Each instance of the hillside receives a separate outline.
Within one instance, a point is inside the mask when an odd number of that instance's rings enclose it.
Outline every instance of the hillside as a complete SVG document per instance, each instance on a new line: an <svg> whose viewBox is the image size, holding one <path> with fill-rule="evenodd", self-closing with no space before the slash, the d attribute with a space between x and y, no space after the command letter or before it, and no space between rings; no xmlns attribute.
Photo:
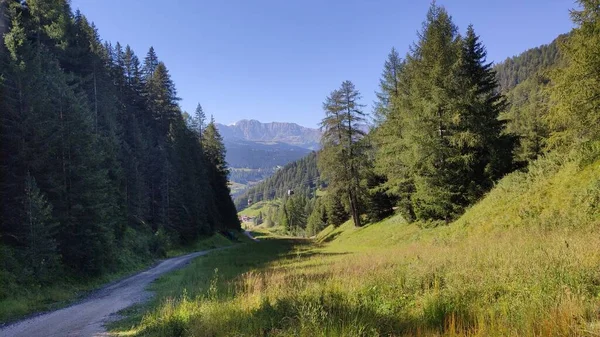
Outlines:
<svg viewBox="0 0 600 337"><path fill-rule="evenodd" d="M247 206L247 200L250 199L254 202L258 202L264 200L271 200L277 198L283 198L289 189L300 195L310 195L314 193L320 183L317 165L317 154L312 151L308 156L290 163L278 170L270 177L249 189L239 196L234 199L237 209L240 210Z"/></svg>
<svg viewBox="0 0 600 337"><path fill-rule="evenodd" d="M242 246L238 252L198 261L180 275L168 279L173 284L214 267L218 260L239 261L239 270L227 269L219 278L224 281L213 291L211 297L195 300L194 290L183 298L156 303L143 321L138 315L134 325L120 325L119 332L129 331L160 336L173 335L176 328L199 334L218 332L227 335L256 335L266 330L276 335L326 336L392 335L400 336L594 336L600 333L598 294L600 290L600 252L592 247L600 247L600 143L592 143L566 155L550 155L537 161L527 173L517 172L505 177L485 198L448 226L433 227L421 222L409 224L399 215L361 228L355 228L350 221L339 227L327 227L313 242L286 239L263 234L260 250ZM164 298L178 296L174 288L158 286ZM202 289L210 284L212 278L206 277L201 282L204 286L189 289Z"/></svg>
<svg viewBox="0 0 600 337"><path fill-rule="evenodd" d="M570 34L563 34L549 44L530 49L495 66L496 75L499 85L499 89L505 96L507 100L507 109L500 115L500 119L506 122L506 133L516 136L517 145L514 151L514 158L517 167L523 167L544 153L550 133L550 127L547 119L548 115L549 88L552 84L550 74L564 63L563 57L558 46L567 40Z"/></svg>
<svg viewBox="0 0 600 337"><path fill-rule="evenodd" d="M512 89L532 76L541 71L554 67L560 63L561 59L559 44L567 38L569 34L564 34L555 39L551 43L530 49L516 56L508 58L502 62L498 63L494 68L496 72L500 90L505 93Z"/></svg>

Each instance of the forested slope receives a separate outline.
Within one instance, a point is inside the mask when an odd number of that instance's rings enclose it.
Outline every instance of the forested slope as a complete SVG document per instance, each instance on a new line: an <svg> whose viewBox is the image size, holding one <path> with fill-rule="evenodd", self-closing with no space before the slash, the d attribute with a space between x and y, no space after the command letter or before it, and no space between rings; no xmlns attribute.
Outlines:
<svg viewBox="0 0 600 337"><path fill-rule="evenodd" d="M286 165L282 168L276 171L273 175L257 185L252 187L242 195L235 198L235 204L238 209L242 209L246 207L249 199L253 202L257 202L265 200L272 200L276 198L282 198L287 195L288 191L292 190L295 194L308 196L313 195L321 183L317 166L317 152L312 152L308 156Z"/></svg>
<svg viewBox="0 0 600 337"><path fill-rule="evenodd" d="M494 66L499 87L502 92L507 92L534 75L540 72L557 66L561 61L561 52L558 44L564 42L568 37L568 33L558 37L549 44L529 49L518 55L508 58Z"/></svg>
<svg viewBox="0 0 600 337"><path fill-rule="evenodd" d="M29 286L39 287L70 276L87 278L118 270L129 264L164 254L172 245L185 244L219 230L240 228L227 185L227 172L222 141L212 121L201 133L188 127L178 105L177 93L166 66L151 47L141 62L130 47L101 41L98 31L81 12L72 13L67 0L32 1L4 1L0 3L6 30L0 49L0 143L1 159L0 290L0 299Z"/></svg>

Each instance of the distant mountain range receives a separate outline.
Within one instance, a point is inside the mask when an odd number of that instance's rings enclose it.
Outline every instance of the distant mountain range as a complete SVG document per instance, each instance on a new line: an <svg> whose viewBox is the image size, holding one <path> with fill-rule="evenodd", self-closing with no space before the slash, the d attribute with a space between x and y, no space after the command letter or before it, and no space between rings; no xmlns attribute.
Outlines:
<svg viewBox="0 0 600 337"><path fill-rule="evenodd" d="M253 185L272 175L278 168L304 157L319 147L321 133L318 129L306 128L294 123L284 123L280 122L262 123L256 120L242 120L232 125L217 124L220 133L223 137L225 146L227 151L226 158L228 164L231 169L230 180L232 184L232 194L237 195Z"/></svg>
<svg viewBox="0 0 600 337"><path fill-rule="evenodd" d="M275 168L279 166L283 166L307 155L312 150L305 148L280 142L273 142L251 141L236 139L225 138L224 143L227 150L226 159L229 166L233 168L256 169L262 169Z"/></svg>
<svg viewBox="0 0 600 337"><path fill-rule="evenodd" d="M245 119L230 125L216 124L221 134L226 141L238 140L242 140L254 142L278 142L296 146L312 150L318 149L321 136L321 132L317 129L304 127L294 123L276 122L266 123L262 123L256 120L246 120Z"/></svg>

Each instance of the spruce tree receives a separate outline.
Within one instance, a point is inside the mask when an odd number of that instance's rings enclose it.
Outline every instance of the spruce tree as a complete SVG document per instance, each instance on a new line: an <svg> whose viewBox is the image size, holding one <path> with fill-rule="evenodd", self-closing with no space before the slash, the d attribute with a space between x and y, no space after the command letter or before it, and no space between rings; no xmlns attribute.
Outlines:
<svg viewBox="0 0 600 337"><path fill-rule="evenodd" d="M374 138L377 147L376 172L385 176L383 183L384 191L398 195L401 212L408 218L451 220L463 212L464 208L475 201L491 187L492 183L512 168L512 151L515 139L504 132L504 123L497 118L505 108L505 99L498 92L495 74L490 64L486 62L486 51L472 27L468 28L465 38L459 37L457 29L446 10L434 3L430 8L417 42L407 57L400 75L398 94L392 97L393 109L376 130Z"/></svg>
<svg viewBox="0 0 600 337"><path fill-rule="evenodd" d="M24 207L24 221L23 228L26 245L25 255L28 262L28 268L31 272L31 276L39 282L49 283L52 276L56 276L59 268L59 258L55 236L57 228L57 224L52 217L52 209L45 197L39 189L33 177L28 173L25 182Z"/></svg>
<svg viewBox="0 0 600 337"><path fill-rule="evenodd" d="M143 78L147 80L148 80L152 77L158 66L159 62L157 55L153 47L150 47L150 48L146 55L142 69Z"/></svg>
<svg viewBox="0 0 600 337"><path fill-rule="evenodd" d="M208 170L209 178L215 197L215 201L217 206L219 223L218 226L219 229L239 229L241 225L237 217L236 210L230 195L230 191L228 185L228 180L229 170L225 159L226 151L222 138L215 124L214 118L211 117L211 120L206 127L203 133L202 148L208 163Z"/></svg>
<svg viewBox="0 0 600 337"><path fill-rule="evenodd" d="M462 41L455 73L456 86L452 106L453 121L450 125L451 133L448 146L457 149L451 163L454 171L450 184L457 185L456 189L459 193L453 199L453 203L464 207L478 200L484 192L490 189L494 181L500 178L512 169L512 152L515 138L504 133L504 121L500 121L499 117L506 107L506 100L498 91L498 85L495 72L491 63L486 62L487 52L475 32L472 26L468 26L466 35Z"/></svg>
<svg viewBox="0 0 600 337"><path fill-rule="evenodd" d="M200 135L200 140L206 125L206 116L200 103L198 103L195 111L194 120L194 125L196 129L197 134Z"/></svg>
<svg viewBox="0 0 600 337"><path fill-rule="evenodd" d="M515 145L514 156L515 166L524 166L536 159L546 151L550 132L547 120L549 111L549 94L550 80L544 73L534 75L520 83L506 94L507 100L510 104L505 113L499 118L506 121L506 133L511 134L516 136L518 141Z"/></svg>
<svg viewBox="0 0 600 337"><path fill-rule="evenodd" d="M189 243L200 235L209 234L227 222L220 219L237 216L233 207L218 211L215 190L223 197L218 204L231 204L225 174L219 182L209 182L211 167L194 132L186 127L177 104L176 92L165 65L159 61L153 49L149 51L143 70L131 48L102 43L95 27L80 12L72 13L67 0L37 1L1 1L3 42L0 46L0 172L3 178L0 182L2 211L0 215L1 244L11 257L11 264L2 264L0 273L25 282L51 282L57 271L92 276L119 269L122 252L141 261L151 258L148 252L164 252L168 242Z"/></svg>

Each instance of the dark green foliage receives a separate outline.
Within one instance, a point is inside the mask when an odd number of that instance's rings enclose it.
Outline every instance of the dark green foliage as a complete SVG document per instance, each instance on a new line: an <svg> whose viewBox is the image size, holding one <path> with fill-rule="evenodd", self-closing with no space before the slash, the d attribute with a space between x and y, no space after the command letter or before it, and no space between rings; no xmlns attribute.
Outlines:
<svg viewBox="0 0 600 337"><path fill-rule="evenodd" d="M349 219L350 216L346 210L339 195L331 194L327 194L324 198L325 211L326 217L326 221L327 225L331 225L336 227L342 224Z"/></svg>
<svg viewBox="0 0 600 337"><path fill-rule="evenodd" d="M239 228L222 167L206 156L196 130L190 130L185 123L177 103L176 91L166 67L151 48L141 68L139 60L129 46L102 44L96 30L79 11L73 14L66 0L32 1L25 3L17 1L1 2L2 12L9 23L0 48L0 102L1 200L0 245L7 258L0 273L8 279L19 279L25 283L44 283L64 274L93 276L117 270L132 262L127 257L144 261L164 253L171 244L184 244L223 228ZM218 172L220 179L211 179L209 172Z"/></svg>
<svg viewBox="0 0 600 337"><path fill-rule="evenodd" d="M306 211L307 201L306 197L299 195L294 195L290 197L283 199L283 204L280 210L280 217L279 221L285 228L288 232L293 233L298 233L305 229L308 215Z"/></svg>
<svg viewBox="0 0 600 337"><path fill-rule="evenodd" d="M552 83L549 74L559 67L563 65L565 61L559 46L567 41L571 33L557 37L551 44L531 49L517 56L510 58L494 67L499 84L499 90L506 95L508 107L501 117L506 123L506 133L516 136L518 141L514 151L514 160L517 167L523 166L534 160L540 155L545 152L548 146L548 139L550 132L550 127L548 122L549 100L549 89Z"/></svg>
<svg viewBox="0 0 600 337"><path fill-rule="evenodd" d="M45 197L41 193L34 179L28 174L25 181L24 207L25 223L23 224L21 236L25 238L22 249L25 259L28 263L27 267L24 273L42 283L46 283L50 281L52 276L58 276L59 258L55 237L57 227L52 218L52 210Z"/></svg>
<svg viewBox="0 0 600 337"><path fill-rule="evenodd" d="M369 222L376 222L394 214L393 208L397 201L395 196L388 194L384 187L386 182L384 176L369 172L366 182L368 190L368 194L366 196L366 209L365 213Z"/></svg>
<svg viewBox="0 0 600 337"><path fill-rule="evenodd" d="M209 164L208 173L209 180L215 192L214 197L218 214L219 226L226 229L240 229L241 224L238 219L235 206L230 196L230 191L227 185L229 172L225 158L226 152L222 137L215 125L214 120L212 120L205 129L202 138L202 143L205 156Z"/></svg>
<svg viewBox="0 0 600 337"><path fill-rule="evenodd" d="M325 204L323 203L324 197L315 199L312 211L307 219L306 232L309 236L315 235L325 228L327 226L328 222L327 210Z"/></svg>
<svg viewBox="0 0 600 337"><path fill-rule="evenodd" d="M512 168L512 150L514 138L503 133L504 123L497 118L505 107L505 100L497 91L497 84L491 64L486 63L486 51L471 26L465 37L461 37L446 10L433 3L429 11L418 41L407 56L399 76L398 90L391 93L389 113L375 132L374 138L377 146L376 167L378 173L385 176L382 191L398 195L401 210L407 218L450 220L462 213L467 206L475 202L498 179Z"/></svg>

